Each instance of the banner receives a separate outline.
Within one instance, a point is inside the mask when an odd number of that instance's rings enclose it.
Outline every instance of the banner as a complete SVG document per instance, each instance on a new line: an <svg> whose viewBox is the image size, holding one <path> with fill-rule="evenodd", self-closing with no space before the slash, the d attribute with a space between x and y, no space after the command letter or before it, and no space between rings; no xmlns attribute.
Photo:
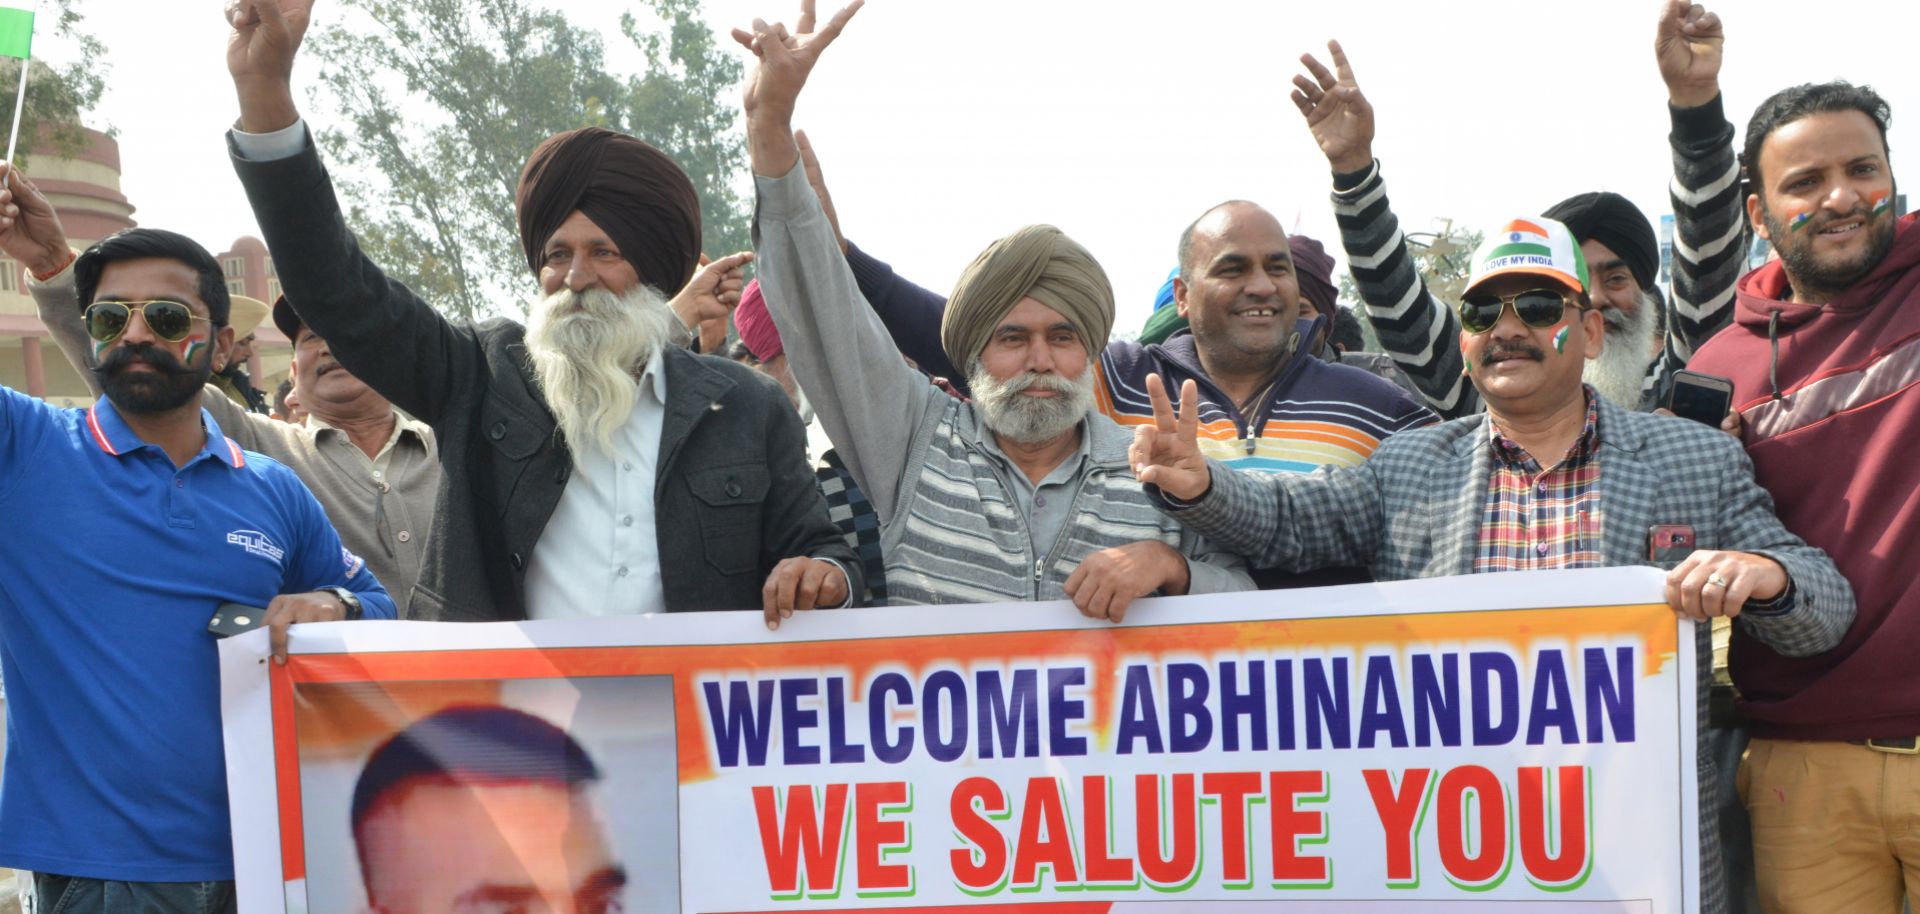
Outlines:
<svg viewBox="0 0 1920 914"><path fill-rule="evenodd" d="M1442 912L1544 910L1657 914L1697 911L1696 688L1692 628L1664 606L1660 572L1637 568L1488 575L1389 584L1138 601L1122 626L1084 620L1065 602L804 612L769 633L757 613L701 613L518 624L338 623L297 627L286 665L269 663L260 631L222 643L223 704L241 910L330 914L447 910L725 912L1020 908L1051 912Z"/></svg>

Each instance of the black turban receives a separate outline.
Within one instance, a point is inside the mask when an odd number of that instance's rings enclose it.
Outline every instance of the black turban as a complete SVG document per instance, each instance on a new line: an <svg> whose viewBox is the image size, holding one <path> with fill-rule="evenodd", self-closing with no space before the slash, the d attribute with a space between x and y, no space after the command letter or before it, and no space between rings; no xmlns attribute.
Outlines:
<svg viewBox="0 0 1920 914"><path fill-rule="evenodd" d="M515 201L520 237L531 271L540 273L546 243L572 212L579 211L604 231L645 283L670 298L691 279L701 253L701 217L698 197L686 173L664 153L637 138L590 126L555 135L536 148L521 175Z"/></svg>
<svg viewBox="0 0 1920 914"><path fill-rule="evenodd" d="M1579 242L1595 241L1608 247L1628 265L1640 289L1653 289L1659 269L1659 248L1652 226L1644 214L1626 198L1613 192L1591 192L1572 197L1557 204L1545 212L1543 216L1562 222Z"/></svg>

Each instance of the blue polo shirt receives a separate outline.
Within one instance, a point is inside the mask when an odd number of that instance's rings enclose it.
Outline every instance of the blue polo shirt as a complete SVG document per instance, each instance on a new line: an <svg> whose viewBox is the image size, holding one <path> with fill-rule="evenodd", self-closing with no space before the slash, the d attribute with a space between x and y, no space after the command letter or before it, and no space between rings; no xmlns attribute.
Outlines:
<svg viewBox="0 0 1920 914"><path fill-rule="evenodd" d="M231 442L203 410L207 446L185 466L177 469L163 451L138 439L104 397L89 409L59 409L0 386L0 656L8 692L7 746L0 788L0 866L64 875L133 882L195 882L233 879L215 640L206 624L223 601L263 607L276 595L344 585L362 596L366 617L393 618L394 605L358 558L345 551L317 501L288 468Z"/></svg>

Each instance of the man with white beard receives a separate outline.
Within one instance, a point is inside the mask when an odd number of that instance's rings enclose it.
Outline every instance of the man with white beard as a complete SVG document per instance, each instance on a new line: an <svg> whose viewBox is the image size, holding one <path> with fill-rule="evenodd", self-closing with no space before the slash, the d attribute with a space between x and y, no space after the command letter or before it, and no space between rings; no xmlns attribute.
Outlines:
<svg viewBox="0 0 1920 914"><path fill-rule="evenodd" d="M345 225L337 200L293 100L289 74L310 14L310 0L234 0L228 61L242 109L229 145L290 303L345 367L403 410L434 427L444 468L437 512L409 616L428 620L493 621L761 607L771 625L795 609L846 605L862 586L853 556L830 521L804 455L802 426L777 385L741 365L682 349L691 327L737 298L744 254L721 258L698 272L701 209L690 180L667 156L638 139L594 127L557 134L536 148L520 178L515 204L523 250L542 294L526 327L502 318L478 324L449 322L368 260Z"/></svg>
<svg viewBox="0 0 1920 914"><path fill-rule="evenodd" d="M1106 275L1087 250L1050 225L1027 226L989 245L960 278L941 321L942 346L953 364L965 367L975 400L961 401L932 386L903 362L886 329L864 300L801 165L790 117L811 65L858 8L855 3L814 34L810 5L793 33L756 21L754 33L734 32L761 60L747 82L748 145L759 195L755 231L762 286L791 368L851 473L880 516L888 602L893 605L1071 599L1084 616L1120 621L1136 597L1253 589L1243 562L1158 515L1133 477L1125 456L1130 436L1094 409L1094 364L1112 329L1115 302Z"/></svg>
<svg viewBox="0 0 1920 914"><path fill-rule="evenodd" d="M1374 115L1338 42L1328 43L1332 70L1308 54L1300 58L1308 73L1295 76L1293 100L1333 171L1333 204L1356 287L1381 345L1413 380L1432 408L1448 419L1479 413L1485 406L1468 378L1457 343L1460 327L1452 306L1439 302L1418 272L1387 196L1381 165L1373 156ZM1695 348L1728 324L1733 314L1731 297L1667 310L1658 292L1659 247L1650 222L1632 202L1615 192L1590 192L1562 200L1541 215L1565 224L1579 242L1592 277L1588 295L1607 321L1603 353L1587 363L1583 378L1612 402L1627 409L1650 410L1667 402L1673 371L1684 367Z"/></svg>

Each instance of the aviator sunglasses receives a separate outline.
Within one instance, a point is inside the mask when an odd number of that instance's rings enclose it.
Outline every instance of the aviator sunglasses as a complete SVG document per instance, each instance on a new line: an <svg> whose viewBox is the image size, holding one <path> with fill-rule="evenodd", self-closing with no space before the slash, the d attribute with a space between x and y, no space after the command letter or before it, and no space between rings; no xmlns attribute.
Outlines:
<svg viewBox="0 0 1920 914"><path fill-rule="evenodd" d="M137 311L154 335L168 342L180 342L190 334L194 320L211 323L210 319L194 315L186 305L178 302L162 300L136 302L100 301L92 304L84 311L84 320L89 336L98 342L107 343L116 340L126 331L133 313Z"/></svg>
<svg viewBox="0 0 1920 914"><path fill-rule="evenodd" d="M1470 333L1481 333L1491 329L1498 321L1503 310L1510 305L1518 319L1530 327L1549 328L1561 322L1568 306L1578 307L1569 294L1539 288L1504 296L1481 292L1467 294L1462 300L1457 312L1462 325Z"/></svg>

